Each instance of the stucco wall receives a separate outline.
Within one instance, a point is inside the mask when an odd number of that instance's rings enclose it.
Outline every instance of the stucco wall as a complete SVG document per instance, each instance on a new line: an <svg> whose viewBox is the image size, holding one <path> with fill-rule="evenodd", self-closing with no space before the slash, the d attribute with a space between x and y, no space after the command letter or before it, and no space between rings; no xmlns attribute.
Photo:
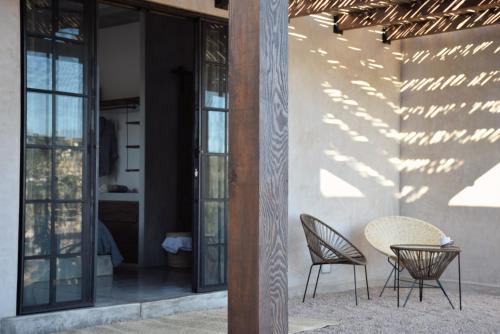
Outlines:
<svg viewBox="0 0 500 334"><path fill-rule="evenodd" d="M421 218L435 224L454 239L463 249L463 280L500 285L500 267L497 260L500 256L499 238L500 234L500 31L500 26L489 27L407 40L401 44L407 59L402 68L402 113L401 176L402 198L400 204L402 214ZM457 279L454 271L447 274L449 279Z"/></svg>
<svg viewBox="0 0 500 334"><path fill-rule="evenodd" d="M311 262L302 228L299 221L299 214L305 212L324 220L355 243L368 257L370 279L375 280L385 277L389 270L384 258L373 251L364 237L364 227L370 220L381 216L398 214L399 173L390 161L399 155L399 145L396 138L399 130L399 90L398 85L400 66L399 44L385 45L380 42L380 34L368 29L345 32L343 36L332 33L331 17L324 15L319 17L308 17L291 20L289 31L289 130L290 134L289 153L289 274L290 295L294 295L303 291L309 266ZM352 266L334 266L331 273L323 276L318 291L325 291L337 288L353 288Z"/></svg>
<svg viewBox="0 0 500 334"><path fill-rule="evenodd" d="M19 21L20 17L18 0L2 0L0 6L0 65L0 190L0 266L1 270L0 279L0 318L15 314L16 302L18 233L19 225L19 187L21 110L20 103L20 28Z"/></svg>

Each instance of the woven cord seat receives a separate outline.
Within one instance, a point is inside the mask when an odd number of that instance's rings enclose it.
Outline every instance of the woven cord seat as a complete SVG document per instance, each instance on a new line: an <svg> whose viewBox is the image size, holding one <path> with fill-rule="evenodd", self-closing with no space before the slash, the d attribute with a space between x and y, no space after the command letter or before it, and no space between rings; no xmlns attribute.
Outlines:
<svg viewBox="0 0 500 334"><path fill-rule="evenodd" d="M332 228L318 219L312 216L303 213L300 218L310 253L312 262L309 272L303 299L304 303L313 266L319 266L318 273L313 296L315 298L317 286L322 265L331 264L344 264L353 265L354 271L355 299L357 306L356 265L364 266L368 298L370 300L366 265L367 261L366 258L359 249L343 236Z"/></svg>
<svg viewBox="0 0 500 334"><path fill-rule="evenodd" d="M391 245L402 244L439 245L441 238L445 235L440 229L424 221L413 218L400 216L390 216L377 219L370 222L365 229L365 236L369 243L378 251L387 257L388 261L392 268L390 273L380 294L382 295L389 281L394 273L394 290L396 286L396 256L391 249ZM400 265L400 271L404 270L404 265Z"/></svg>

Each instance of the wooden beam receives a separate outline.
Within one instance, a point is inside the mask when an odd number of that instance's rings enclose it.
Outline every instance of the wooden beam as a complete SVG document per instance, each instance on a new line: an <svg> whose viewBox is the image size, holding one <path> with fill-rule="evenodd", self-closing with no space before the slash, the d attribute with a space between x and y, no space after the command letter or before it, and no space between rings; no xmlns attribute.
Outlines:
<svg viewBox="0 0 500 334"><path fill-rule="evenodd" d="M289 5L289 14L290 18L304 16L326 12L345 12L353 10L364 10L376 7L387 7L393 3L389 0L290 0Z"/></svg>
<svg viewBox="0 0 500 334"><path fill-rule="evenodd" d="M426 0L424 1L415 1L411 3L393 5L386 8L375 8L367 11L346 13L334 17L337 31L341 31L372 26L390 25L415 22L424 19L426 20L447 15L459 15L467 13L471 11L482 11L486 9L494 8L500 5L500 0Z"/></svg>
<svg viewBox="0 0 500 334"><path fill-rule="evenodd" d="M498 7L475 13L471 13L453 16L447 16L434 19L406 24L394 25L384 28L384 42L422 36L468 29L496 24L500 23L500 11Z"/></svg>
<svg viewBox="0 0 500 334"><path fill-rule="evenodd" d="M231 2L229 9L229 41L230 141L228 250L229 254L228 273L228 299L229 333L239 334L252 333L288 333L287 237L288 215L287 210L288 188L288 72L288 0L240 0Z"/></svg>

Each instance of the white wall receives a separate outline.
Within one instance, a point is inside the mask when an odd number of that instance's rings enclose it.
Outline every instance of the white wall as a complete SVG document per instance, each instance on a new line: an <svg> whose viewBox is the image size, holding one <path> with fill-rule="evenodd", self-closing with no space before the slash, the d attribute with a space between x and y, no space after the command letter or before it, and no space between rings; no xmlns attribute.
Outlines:
<svg viewBox="0 0 500 334"><path fill-rule="evenodd" d="M453 238L463 248L463 280L500 286L500 248L498 240L500 231L500 25L483 28L406 40L402 44L406 59L402 69L402 106L401 185L404 196L401 200L401 213L426 220L436 225ZM457 279L455 270L448 272L447 279Z"/></svg>
<svg viewBox="0 0 500 334"><path fill-rule="evenodd" d="M0 266L1 270L0 279L0 318L15 315L16 310L17 276L17 259L19 220L19 190L21 110L20 103L21 99L20 80L21 76L20 61L20 16L18 0L2 0L0 7L0 46L0 97L0 158L0 211Z"/></svg>
<svg viewBox="0 0 500 334"><path fill-rule="evenodd" d="M346 32L343 36L332 33L331 17L323 15L291 20L289 32L289 203L289 283L292 295L303 291L309 266L311 262L299 218L299 213L308 213L325 221L358 245L369 259L369 275L372 280L381 279L388 274L389 267L384 264L385 259L374 251L367 243L363 233L365 225L372 219L382 216L398 214L398 205L399 173L390 160L399 155L399 145L396 138L399 130L399 87L400 63L399 42L389 46L381 43L379 34L369 29ZM333 266L331 274L323 276L318 291L324 291L339 287L352 288L352 266Z"/></svg>
<svg viewBox="0 0 500 334"><path fill-rule="evenodd" d="M142 84L141 75L141 35L140 22L112 27L99 30L98 56L99 62L100 98L104 100L120 99L140 96ZM143 173L125 172L127 168L127 127L126 123L127 119L126 110L101 111L102 116L114 122L117 136L119 158L116 163L115 171L112 175L99 178L101 184L116 184L125 185L132 189L140 189L140 178ZM133 125L129 127L128 139L130 145L137 145L142 143L142 131L143 123L139 126ZM129 168L140 168L140 150L129 150ZM143 117L141 111L129 113L129 121L140 121Z"/></svg>

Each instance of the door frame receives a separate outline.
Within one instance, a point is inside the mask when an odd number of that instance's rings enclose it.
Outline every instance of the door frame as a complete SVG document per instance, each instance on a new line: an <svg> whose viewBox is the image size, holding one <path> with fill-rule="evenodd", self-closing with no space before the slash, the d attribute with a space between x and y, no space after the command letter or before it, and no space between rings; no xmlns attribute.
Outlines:
<svg viewBox="0 0 500 334"><path fill-rule="evenodd" d="M201 94L202 80L202 73L203 69L201 59L203 52L201 36L202 36L202 26L203 22L221 24L229 26L229 19L223 18L203 13L196 12L142 0L97 0L97 4L102 3L112 5L132 8L143 11L182 18L193 19L197 21L197 33L195 37L195 89L195 106L194 111L195 128L194 139L195 147L193 147L194 155L193 177L195 169L201 172L201 163L200 159L201 151L200 145L201 127L202 98ZM199 176L193 178L193 187L195 197L193 200L193 213L192 236L193 240L192 275L192 291L196 293L222 290L227 288L227 284L214 286L209 288L203 288L199 286L201 275L198 256L200 248L200 202L201 190L200 183L201 179ZM97 224L97 214L95 224Z"/></svg>
<svg viewBox="0 0 500 334"><path fill-rule="evenodd" d="M225 126L226 142L226 152L224 155L228 156L229 154L227 150L229 137L229 119L228 105L223 109L209 107L205 106L205 98L203 91L206 62L203 60L205 56L205 36L208 30L203 27L212 24L216 24L224 26L228 29L228 20L217 20L201 18L198 21L198 29L196 45L196 94L197 98L196 105L195 117L197 129L196 130L195 141L196 145L195 152L195 168L200 172L198 177L195 177L195 194L194 217L197 218L193 225L193 267L194 271L193 280L193 291L197 293L217 291L227 289L227 268L228 260L227 241L228 237L227 233L228 211L228 165L226 160L226 176L225 192L226 214L224 218L224 235L226 240L225 255L224 253L226 283L207 286L203 286L202 282L203 278L203 263L200 257L203 247L203 243L202 230L204 222L202 217L203 211L202 206L204 201L203 198L203 157L210 155L209 152L203 152L204 148L204 131L206 116L203 115L209 111L219 111L227 113ZM226 70L226 81L228 78L228 67ZM228 94L228 86L226 86L226 94Z"/></svg>
<svg viewBox="0 0 500 334"><path fill-rule="evenodd" d="M81 95L86 97L83 103L83 111L84 119L82 123L83 140L81 149L83 162L82 167L82 216L81 249L80 253L82 270L81 275L81 300L50 304L54 287L49 276L49 304L23 307L24 269L24 259L25 245L24 241L26 197L26 185L25 174L27 145L26 140L27 98L29 90L27 86L27 41L29 37L26 27L27 22L26 13L26 0L20 0L20 31L21 47L20 54L21 74L21 137L19 210L18 265L16 315L24 315L87 307L93 306L95 297L95 257L93 253L96 248L95 243L95 191L96 179L95 175L96 119L96 31L97 7L96 0L84 0L83 20L88 22L83 24L83 29L85 38L84 47L84 56L86 68L84 72L84 91L80 94L63 94L63 96L72 96ZM55 166L51 165L51 192L54 191L55 181L53 173ZM50 254L50 266L52 266L54 247L51 239ZM58 1L52 1L51 11L58 5ZM51 89L51 96L56 95L61 92ZM53 26L58 17L52 17L51 23ZM52 76L54 79L56 68L52 66ZM51 43L54 43L55 30L51 36ZM56 199L51 199L48 203L56 203ZM51 238L55 232L51 226ZM51 115L55 113L53 104ZM52 127L52 135L56 129ZM51 151L57 148L51 147ZM50 221L54 221L51 216ZM50 47L54 50L54 46Z"/></svg>

